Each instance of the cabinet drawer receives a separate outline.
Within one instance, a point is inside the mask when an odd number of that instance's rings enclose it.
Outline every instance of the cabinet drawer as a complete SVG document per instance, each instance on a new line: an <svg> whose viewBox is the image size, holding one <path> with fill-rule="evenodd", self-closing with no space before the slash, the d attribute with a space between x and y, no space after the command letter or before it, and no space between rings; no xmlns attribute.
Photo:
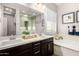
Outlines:
<svg viewBox="0 0 79 59"><path fill-rule="evenodd" d="M21 50L28 49L32 48L32 44L24 44L26 45L16 46L18 47L14 49L16 49L20 48Z"/></svg>
<svg viewBox="0 0 79 59"><path fill-rule="evenodd" d="M48 42L48 39L44 39L46 40L42 40L41 43L43 44Z"/></svg>
<svg viewBox="0 0 79 59"><path fill-rule="evenodd" d="M26 45L19 46L12 48L11 52L12 50L13 52L14 53L18 53L22 51L27 50L27 51L32 49L32 44L24 44Z"/></svg>
<svg viewBox="0 0 79 59"><path fill-rule="evenodd" d="M0 52L0 56L6 56L10 55L10 52Z"/></svg>
<svg viewBox="0 0 79 59"><path fill-rule="evenodd" d="M40 46L37 46L32 48L33 50L40 49Z"/></svg>
<svg viewBox="0 0 79 59"><path fill-rule="evenodd" d="M36 50L38 51L33 52L33 56L40 56L41 54L40 55L40 50Z"/></svg>
<svg viewBox="0 0 79 59"><path fill-rule="evenodd" d="M0 56L6 56L10 55L11 48L8 49L0 50Z"/></svg>
<svg viewBox="0 0 79 59"><path fill-rule="evenodd" d="M40 52L40 47L35 47L34 49L33 47L33 52L35 52L39 50Z"/></svg>
<svg viewBox="0 0 79 59"><path fill-rule="evenodd" d="M15 55L19 56L32 56L32 51L28 50L30 51L25 51L27 50L21 52Z"/></svg>
<svg viewBox="0 0 79 59"><path fill-rule="evenodd" d="M40 46L40 42L41 41L32 43L32 46L35 47Z"/></svg>

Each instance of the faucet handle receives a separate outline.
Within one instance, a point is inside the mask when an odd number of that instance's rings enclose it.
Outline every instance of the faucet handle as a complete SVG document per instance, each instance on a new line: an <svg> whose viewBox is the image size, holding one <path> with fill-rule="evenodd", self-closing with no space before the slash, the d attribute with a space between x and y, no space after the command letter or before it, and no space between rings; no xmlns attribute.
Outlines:
<svg viewBox="0 0 79 59"><path fill-rule="evenodd" d="M63 39L62 35L61 37L60 35L59 39Z"/></svg>

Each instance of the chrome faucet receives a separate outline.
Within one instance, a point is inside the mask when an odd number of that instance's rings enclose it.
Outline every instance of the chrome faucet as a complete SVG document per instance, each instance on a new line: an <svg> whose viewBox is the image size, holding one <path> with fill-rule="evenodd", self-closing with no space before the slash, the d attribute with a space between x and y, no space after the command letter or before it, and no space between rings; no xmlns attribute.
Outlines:
<svg viewBox="0 0 79 59"><path fill-rule="evenodd" d="M63 40L63 37L61 36L56 35L54 38L57 40Z"/></svg>
<svg viewBox="0 0 79 59"><path fill-rule="evenodd" d="M57 39L63 39L63 37L61 36Z"/></svg>

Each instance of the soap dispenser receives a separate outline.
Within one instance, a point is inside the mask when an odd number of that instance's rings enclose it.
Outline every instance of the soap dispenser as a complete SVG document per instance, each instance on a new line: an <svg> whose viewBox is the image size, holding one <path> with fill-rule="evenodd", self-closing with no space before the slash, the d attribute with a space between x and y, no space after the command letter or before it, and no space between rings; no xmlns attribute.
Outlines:
<svg viewBox="0 0 79 59"><path fill-rule="evenodd" d="M70 34L70 26L68 26L68 34Z"/></svg>
<svg viewBox="0 0 79 59"><path fill-rule="evenodd" d="M72 30L72 34L75 35L76 31L76 26L71 27L74 28Z"/></svg>

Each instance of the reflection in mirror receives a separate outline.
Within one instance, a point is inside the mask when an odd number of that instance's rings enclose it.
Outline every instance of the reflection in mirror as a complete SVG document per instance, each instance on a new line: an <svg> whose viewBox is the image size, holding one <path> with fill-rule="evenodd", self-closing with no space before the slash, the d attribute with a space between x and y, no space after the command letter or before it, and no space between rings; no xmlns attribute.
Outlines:
<svg viewBox="0 0 79 59"><path fill-rule="evenodd" d="M9 4L6 3L2 4L1 8L2 6L1 13L2 11L1 16L1 29L0 36L17 36L15 35L19 36L17 35L28 34L33 34L41 31L42 30L39 31L38 26L42 27L41 26L41 12L38 11L28 7L22 6L24 5L14 4L15 3Z"/></svg>
<svg viewBox="0 0 79 59"><path fill-rule="evenodd" d="M36 16L25 14L21 13L20 18L20 25L21 23L20 27L22 31L22 34L29 34L35 32L35 24Z"/></svg>
<svg viewBox="0 0 79 59"><path fill-rule="evenodd" d="M16 35L16 21L15 16L16 10L5 6L3 8L3 36L7 36Z"/></svg>

